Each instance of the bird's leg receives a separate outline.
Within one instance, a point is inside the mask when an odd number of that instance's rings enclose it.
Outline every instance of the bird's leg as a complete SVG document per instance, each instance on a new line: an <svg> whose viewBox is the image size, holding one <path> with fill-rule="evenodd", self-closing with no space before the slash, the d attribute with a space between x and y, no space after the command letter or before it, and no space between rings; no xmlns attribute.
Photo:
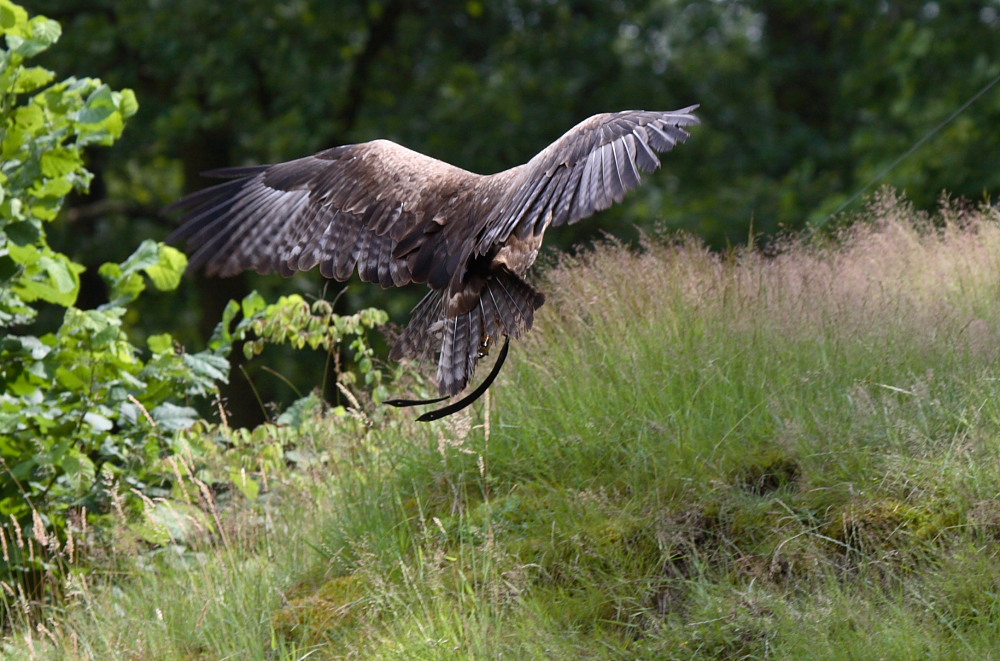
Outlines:
<svg viewBox="0 0 1000 661"><path fill-rule="evenodd" d="M489 335L483 334L478 352L478 358L481 359L489 355L489 352L493 342L493 338Z"/></svg>

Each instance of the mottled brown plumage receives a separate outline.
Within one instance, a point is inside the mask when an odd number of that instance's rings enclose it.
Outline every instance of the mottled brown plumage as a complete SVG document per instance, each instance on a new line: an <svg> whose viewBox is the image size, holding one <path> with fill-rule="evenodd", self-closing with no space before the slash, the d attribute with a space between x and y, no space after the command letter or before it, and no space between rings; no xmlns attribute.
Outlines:
<svg viewBox="0 0 1000 661"><path fill-rule="evenodd" d="M192 269L203 267L209 275L230 276L247 269L286 275L318 267L324 276L343 281L357 271L362 281L379 283L383 288L424 282L432 289L418 305L389 357L437 360L437 378L441 394L454 395L467 386L487 338L518 337L532 326L533 314L545 298L523 279L536 257L546 228L575 222L611 206L640 184L640 171L651 172L661 164L655 152L666 152L689 136L684 127L699 123L691 107L671 112L626 111L596 115L580 123L525 164L493 175L477 175L385 140L331 148L308 157L273 165L231 168L208 173L231 180L195 193L171 206L185 211L182 224L167 241L186 241Z"/></svg>

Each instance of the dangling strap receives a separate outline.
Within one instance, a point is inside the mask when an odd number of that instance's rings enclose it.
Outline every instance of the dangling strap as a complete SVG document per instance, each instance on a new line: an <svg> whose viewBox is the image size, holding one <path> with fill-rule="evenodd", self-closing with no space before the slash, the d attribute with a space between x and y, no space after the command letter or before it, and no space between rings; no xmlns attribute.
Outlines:
<svg viewBox="0 0 1000 661"><path fill-rule="evenodd" d="M396 407L407 407L426 404L436 403L448 399L448 396L424 400L394 399L385 401L382 403Z"/></svg>
<svg viewBox="0 0 1000 661"><path fill-rule="evenodd" d="M417 421L425 422L439 419L457 412L467 407L483 395L498 375L508 353L510 338L506 337L505 342L490 373L486 378L474 391L464 398L445 407L428 412L418 417ZM424 400L407 400L401 399L389 400L383 403L394 406L402 407L434 403L448 399L446 397Z"/></svg>

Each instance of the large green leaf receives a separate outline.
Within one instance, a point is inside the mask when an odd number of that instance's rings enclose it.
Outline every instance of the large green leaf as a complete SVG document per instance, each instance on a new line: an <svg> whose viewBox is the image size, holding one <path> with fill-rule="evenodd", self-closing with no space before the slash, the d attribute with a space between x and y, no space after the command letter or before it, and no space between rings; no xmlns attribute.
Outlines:
<svg viewBox="0 0 1000 661"><path fill-rule="evenodd" d="M75 171L82 167L82 159L80 154L74 150L63 148L46 151L41 157L41 172L47 177L59 177Z"/></svg>
<svg viewBox="0 0 1000 661"><path fill-rule="evenodd" d="M106 85L101 85L90 94L83 108L70 115L71 119L82 124L99 124L111 116L117 109L111 89Z"/></svg>
<svg viewBox="0 0 1000 661"><path fill-rule="evenodd" d="M32 67L22 69L18 75L14 87L14 92L19 93L31 92L52 82L54 75L52 72L41 67Z"/></svg>
<svg viewBox="0 0 1000 661"><path fill-rule="evenodd" d="M190 407L178 406L168 402L155 407L150 413L152 418L163 429L169 431L176 431L186 429L193 425L199 420L199 416L196 410Z"/></svg>
<svg viewBox="0 0 1000 661"><path fill-rule="evenodd" d="M7 35L14 34L20 34L28 22L28 13L21 7L14 4L8 0L0 0L0 31Z"/></svg>
<svg viewBox="0 0 1000 661"><path fill-rule="evenodd" d="M99 274L105 279L110 289L110 300L107 307L124 305L135 299L146 288L140 273L145 272L158 290L167 291L175 289L179 284L187 263L186 256L174 248L147 239L121 264L106 263L99 268Z"/></svg>
<svg viewBox="0 0 1000 661"><path fill-rule="evenodd" d="M83 269L63 255L47 250L40 250L32 246L20 246L9 244L8 249L10 257L25 267L23 276L17 280L13 290L27 302L39 300L64 306L74 305L79 289L79 275Z"/></svg>
<svg viewBox="0 0 1000 661"><path fill-rule="evenodd" d="M95 466L92 460L74 447L70 447L60 463L70 485L78 493L82 493L88 490L93 484L96 474Z"/></svg>
<svg viewBox="0 0 1000 661"><path fill-rule="evenodd" d="M228 382L229 362L227 358L208 352L201 352L196 354L185 354L183 357L184 364L188 366L194 374L208 382L219 382L224 383Z"/></svg>
<svg viewBox="0 0 1000 661"><path fill-rule="evenodd" d="M25 58L32 57L46 50L61 37L61 29L58 23L43 17L34 17L28 22L26 30L20 31L24 34L17 34L12 32L7 34L7 43L11 51Z"/></svg>
<svg viewBox="0 0 1000 661"><path fill-rule="evenodd" d="M156 288L161 291L170 291L176 289L180 282L187 265L187 257L180 251L173 247L158 243L158 261L144 269Z"/></svg>

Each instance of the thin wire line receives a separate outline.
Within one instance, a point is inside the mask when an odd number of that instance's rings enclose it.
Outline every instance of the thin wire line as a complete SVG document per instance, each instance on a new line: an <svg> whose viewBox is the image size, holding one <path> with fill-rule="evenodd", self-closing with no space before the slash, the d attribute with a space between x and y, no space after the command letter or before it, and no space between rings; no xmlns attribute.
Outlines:
<svg viewBox="0 0 1000 661"><path fill-rule="evenodd" d="M872 186L883 178L904 160L914 153L925 143L951 122L1000 81L1000 74L999 74L989 82L957 109L932 129L900 156L880 172L846 201L842 204L823 221L813 228L818 230L852 203Z"/></svg>

